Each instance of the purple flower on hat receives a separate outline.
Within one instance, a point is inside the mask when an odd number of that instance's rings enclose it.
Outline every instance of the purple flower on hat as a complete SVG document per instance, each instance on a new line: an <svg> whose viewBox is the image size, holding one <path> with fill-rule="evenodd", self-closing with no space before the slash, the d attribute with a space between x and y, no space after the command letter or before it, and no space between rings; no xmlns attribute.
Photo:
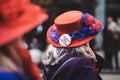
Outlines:
<svg viewBox="0 0 120 80"><path fill-rule="evenodd" d="M53 27L53 28L50 34L53 40L57 43L59 43L59 39L60 37L56 31L56 27Z"/></svg>

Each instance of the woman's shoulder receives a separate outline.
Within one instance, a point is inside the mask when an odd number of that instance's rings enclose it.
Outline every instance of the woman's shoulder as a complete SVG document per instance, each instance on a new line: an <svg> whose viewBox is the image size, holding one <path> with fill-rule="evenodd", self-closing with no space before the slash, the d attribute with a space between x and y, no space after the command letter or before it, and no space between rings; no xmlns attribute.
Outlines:
<svg viewBox="0 0 120 80"><path fill-rule="evenodd" d="M65 71L63 70L67 71L71 70L72 71L76 70L85 69L89 68L94 69L94 67L91 61L89 61L91 60L85 57L73 57L71 58L70 58L63 63L60 67L60 71Z"/></svg>
<svg viewBox="0 0 120 80"><path fill-rule="evenodd" d="M73 57L66 61L67 63L65 64L76 66L77 65L78 66L82 66L80 67L87 65L92 65L92 62L90 61L91 60L85 57Z"/></svg>
<svg viewBox="0 0 120 80"><path fill-rule="evenodd" d="M73 57L67 60L67 61L62 64L62 65L58 70L57 72L56 70L56 73L53 78L53 80L79 80L81 79L86 80L84 79L89 80L91 77L91 80L98 80L96 74L95 70L94 70L92 62L87 58L85 57Z"/></svg>

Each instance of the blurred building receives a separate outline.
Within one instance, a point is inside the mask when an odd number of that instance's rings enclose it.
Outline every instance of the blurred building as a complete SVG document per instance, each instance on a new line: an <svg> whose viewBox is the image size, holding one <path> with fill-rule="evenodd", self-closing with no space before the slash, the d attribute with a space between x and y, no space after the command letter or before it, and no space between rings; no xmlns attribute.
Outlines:
<svg viewBox="0 0 120 80"><path fill-rule="evenodd" d="M119 18L120 16L120 0L106 0L106 16L112 16L117 22L117 18Z"/></svg>
<svg viewBox="0 0 120 80"><path fill-rule="evenodd" d="M83 12L87 12L91 14L94 14L94 9L96 8L94 8L96 5L96 0L32 0L33 3L34 1L34 3L42 5L45 9L46 8L50 16L49 20L50 18L49 23L49 27L52 23L53 25L53 22L55 18L55 17L64 12L71 10L81 10Z"/></svg>

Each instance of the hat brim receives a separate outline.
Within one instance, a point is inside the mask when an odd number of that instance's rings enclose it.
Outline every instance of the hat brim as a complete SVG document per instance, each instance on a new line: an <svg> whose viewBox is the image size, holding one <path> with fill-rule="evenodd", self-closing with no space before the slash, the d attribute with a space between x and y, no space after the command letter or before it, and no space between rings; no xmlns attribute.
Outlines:
<svg viewBox="0 0 120 80"><path fill-rule="evenodd" d="M39 25L43 23L47 18L48 20L48 15L42 10L43 9L39 7L34 5L29 5L28 8L29 6L28 11L27 9L23 16L21 16L18 22L20 23L14 25L4 24L0 24L0 29L1 27L0 31L0 35L1 37L0 42L0 46L5 45L5 44L10 42L15 39L23 35L36 27L38 26L36 25ZM23 20L24 19L26 20Z"/></svg>
<svg viewBox="0 0 120 80"><path fill-rule="evenodd" d="M47 37L48 41L56 47L64 48L68 48L80 46L88 42L93 39L94 39L97 34L95 35L86 37L84 40L74 39L72 41L70 45L66 47L64 47L52 40L51 36L50 35L52 29L55 25L54 24L48 29L47 33Z"/></svg>

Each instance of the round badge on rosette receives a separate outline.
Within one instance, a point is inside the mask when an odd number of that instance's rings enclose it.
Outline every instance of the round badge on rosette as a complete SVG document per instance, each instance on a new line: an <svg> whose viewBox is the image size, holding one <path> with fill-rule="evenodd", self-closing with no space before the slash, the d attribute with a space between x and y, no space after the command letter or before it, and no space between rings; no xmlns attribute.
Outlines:
<svg viewBox="0 0 120 80"><path fill-rule="evenodd" d="M64 47L65 47L69 46L71 42L71 38L69 34L64 34L60 36L59 40L59 44Z"/></svg>

